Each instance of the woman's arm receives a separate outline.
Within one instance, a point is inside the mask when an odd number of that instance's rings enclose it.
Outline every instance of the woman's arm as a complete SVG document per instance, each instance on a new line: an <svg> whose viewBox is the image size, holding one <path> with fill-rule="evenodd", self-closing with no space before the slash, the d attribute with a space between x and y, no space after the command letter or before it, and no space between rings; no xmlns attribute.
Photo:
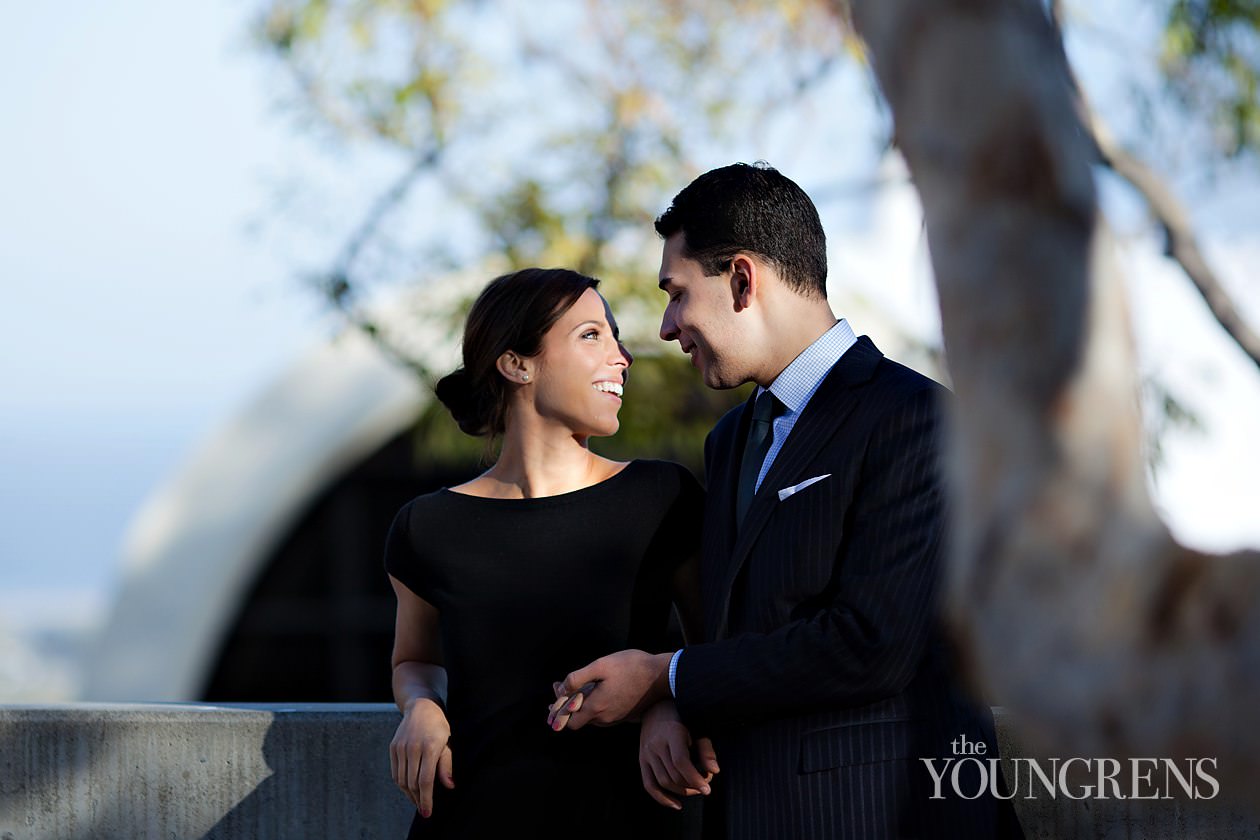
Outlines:
<svg viewBox="0 0 1260 840"><path fill-rule="evenodd" d="M689 644L695 644L701 641L703 630L702 603L699 571L700 559L698 553L691 556L676 569L672 579L672 593L685 641Z"/></svg>
<svg viewBox="0 0 1260 840"><path fill-rule="evenodd" d="M426 818L432 814L434 777L438 776L447 788L454 788L451 751L448 745L450 729L444 708L447 689L447 679L441 656L438 611L391 575L390 580L397 597L395 639L391 662L393 670L392 681L394 698L404 716L390 745L391 768L393 779Z"/></svg>

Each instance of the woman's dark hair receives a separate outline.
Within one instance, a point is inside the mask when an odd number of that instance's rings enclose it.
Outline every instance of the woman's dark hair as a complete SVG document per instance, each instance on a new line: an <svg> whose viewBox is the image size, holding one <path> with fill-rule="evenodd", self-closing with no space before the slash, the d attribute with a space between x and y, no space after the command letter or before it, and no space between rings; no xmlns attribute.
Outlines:
<svg viewBox="0 0 1260 840"><path fill-rule="evenodd" d="M463 365L437 382L436 395L449 410L461 430L469 435L494 437L503 433L506 424L508 405L508 383L495 367L498 357L510 350L523 357L538 355L544 333L589 289L597 288L599 281L571 270L528 268L493 279L480 294L468 313L462 341Z"/></svg>

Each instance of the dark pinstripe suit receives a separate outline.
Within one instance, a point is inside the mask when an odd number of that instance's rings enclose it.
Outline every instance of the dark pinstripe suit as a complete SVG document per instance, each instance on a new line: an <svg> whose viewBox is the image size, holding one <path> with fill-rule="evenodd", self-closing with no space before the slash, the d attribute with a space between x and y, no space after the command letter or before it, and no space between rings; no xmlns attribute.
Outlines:
<svg viewBox="0 0 1260 840"><path fill-rule="evenodd" d="M676 674L676 706L692 733L712 735L721 769L706 809L706 823L718 837L761 838L987 837L995 834L997 809L991 799L932 801L930 780L920 758L949 758L951 739L985 740L990 755L997 755L991 716L958 695L948 674L934 611L943 546L943 502L938 472L942 386L888 359L864 336L838 361L807 405L767 474L737 534L734 518L736 483L752 402L723 416L706 441L707 502L702 570L706 643L686 647ZM780 501L776 491L828 472L830 476Z"/></svg>

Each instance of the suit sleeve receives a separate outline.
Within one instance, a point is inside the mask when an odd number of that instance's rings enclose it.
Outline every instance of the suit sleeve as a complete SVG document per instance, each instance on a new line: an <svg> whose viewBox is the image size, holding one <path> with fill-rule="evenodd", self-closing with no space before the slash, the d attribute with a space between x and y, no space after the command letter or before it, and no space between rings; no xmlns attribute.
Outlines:
<svg viewBox="0 0 1260 840"><path fill-rule="evenodd" d="M912 680L923 657L933 623L937 582L943 551L943 497L940 472L940 396L944 389L924 388L904 399L871 431L834 561L838 583L814 611L769 633L753 633L685 648L676 673L676 703L686 725L709 731L817 708L864 705L902 692Z"/></svg>

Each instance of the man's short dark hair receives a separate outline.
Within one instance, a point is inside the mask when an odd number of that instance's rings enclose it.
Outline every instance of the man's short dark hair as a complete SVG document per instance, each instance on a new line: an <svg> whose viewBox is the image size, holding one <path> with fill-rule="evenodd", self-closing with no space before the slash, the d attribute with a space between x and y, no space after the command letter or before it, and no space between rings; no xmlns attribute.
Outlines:
<svg viewBox="0 0 1260 840"><path fill-rule="evenodd" d="M736 252L750 252L771 263L785 282L800 294L826 296L827 261L825 236L815 204L797 184L764 162L753 164L737 163L704 173L676 195L670 207L654 222L657 233L664 238L683 232L683 255L699 262L707 277L726 272Z"/></svg>

